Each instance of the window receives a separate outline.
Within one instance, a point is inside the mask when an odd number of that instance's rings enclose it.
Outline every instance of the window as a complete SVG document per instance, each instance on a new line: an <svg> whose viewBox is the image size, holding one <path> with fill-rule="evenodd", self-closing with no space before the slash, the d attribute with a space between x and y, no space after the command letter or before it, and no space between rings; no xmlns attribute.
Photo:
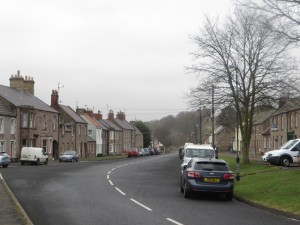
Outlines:
<svg viewBox="0 0 300 225"><path fill-rule="evenodd" d="M109 135L110 139L110 140L114 140L114 131L110 131Z"/></svg>
<svg viewBox="0 0 300 225"><path fill-rule="evenodd" d="M4 133L4 118L2 117L0 117L0 133Z"/></svg>
<svg viewBox="0 0 300 225"><path fill-rule="evenodd" d="M29 123L30 128L35 128L35 113L31 112L30 114Z"/></svg>
<svg viewBox="0 0 300 225"><path fill-rule="evenodd" d="M65 129L65 132L71 132L72 130L72 125L70 124L65 124L64 128L65 127L64 131Z"/></svg>
<svg viewBox="0 0 300 225"><path fill-rule="evenodd" d="M47 126L47 117L44 113L43 118L43 122L42 120L43 125L43 129L46 130Z"/></svg>
<svg viewBox="0 0 300 225"><path fill-rule="evenodd" d="M5 141L0 141L0 151L5 151Z"/></svg>
<svg viewBox="0 0 300 225"><path fill-rule="evenodd" d="M42 148L43 148L46 153L47 151L47 140L43 140L42 142L43 144Z"/></svg>
<svg viewBox="0 0 300 225"><path fill-rule="evenodd" d="M28 126L28 112L22 112L21 118L22 117L21 119L22 123L21 124L22 128L27 128Z"/></svg>
<svg viewBox="0 0 300 225"><path fill-rule="evenodd" d="M56 131L56 126L57 118L58 117L54 116L53 123L53 131Z"/></svg>
<svg viewBox="0 0 300 225"><path fill-rule="evenodd" d="M16 120L13 118L11 118L11 127L10 125L11 129L11 134L15 134L16 132Z"/></svg>
<svg viewBox="0 0 300 225"><path fill-rule="evenodd" d="M92 136L92 132L93 134L92 130L88 130L88 135L91 136Z"/></svg>

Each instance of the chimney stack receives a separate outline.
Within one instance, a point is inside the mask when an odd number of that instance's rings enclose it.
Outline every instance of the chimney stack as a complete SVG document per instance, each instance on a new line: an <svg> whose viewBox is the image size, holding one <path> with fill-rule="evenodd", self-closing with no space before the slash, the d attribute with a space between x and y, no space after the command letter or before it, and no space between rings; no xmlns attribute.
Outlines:
<svg viewBox="0 0 300 225"><path fill-rule="evenodd" d="M58 109L59 101L58 103L59 99L58 91L56 90L52 90L51 99L51 107L57 110Z"/></svg>
<svg viewBox="0 0 300 225"><path fill-rule="evenodd" d="M10 82L10 87L15 89L21 92L27 92L33 95L34 95L34 83L33 77L29 76L25 76L25 81L24 79L22 75L21 75L19 70L18 70L16 75L11 75Z"/></svg>

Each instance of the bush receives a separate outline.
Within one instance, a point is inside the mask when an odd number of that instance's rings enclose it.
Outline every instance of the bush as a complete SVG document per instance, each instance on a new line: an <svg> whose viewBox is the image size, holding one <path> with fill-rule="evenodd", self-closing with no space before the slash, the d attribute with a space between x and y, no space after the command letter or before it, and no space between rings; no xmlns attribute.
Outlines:
<svg viewBox="0 0 300 225"><path fill-rule="evenodd" d="M98 157L102 157L104 155L102 153L98 153L97 156Z"/></svg>

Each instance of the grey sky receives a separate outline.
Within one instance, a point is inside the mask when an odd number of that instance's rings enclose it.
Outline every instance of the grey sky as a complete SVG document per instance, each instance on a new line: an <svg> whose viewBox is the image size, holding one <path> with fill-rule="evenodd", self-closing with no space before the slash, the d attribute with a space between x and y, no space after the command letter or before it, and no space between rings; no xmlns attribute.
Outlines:
<svg viewBox="0 0 300 225"><path fill-rule="evenodd" d="M96 111L100 110L106 119L108 109L112 109L115 113L120 110L125 112L127 120L139 120L148 121L161 118L170 114L175 115L179 112L186 110L187 106L183 97L190 87L196 86L197 82L195 75L189 75L185 73L184 66L191 64L191 56L188 54L196 48L188 37L198 33L204 13L211 14L228 13L230 5L230 0L105 0L10 0L0 2L0 27L1 31L0 44L1 53L0 58L0 84L8 86L10 76L20 70L22 75L35 77L35 95L42 100L49 104L52 90L57 89L60 82L60 99L62 103L73 108L80 107L88 107Z"/></svg>

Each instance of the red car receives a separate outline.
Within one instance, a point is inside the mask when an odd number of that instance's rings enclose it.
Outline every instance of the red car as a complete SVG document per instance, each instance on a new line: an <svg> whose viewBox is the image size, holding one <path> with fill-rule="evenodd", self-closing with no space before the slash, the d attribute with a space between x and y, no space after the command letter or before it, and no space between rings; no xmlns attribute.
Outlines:
<svg viewBox="0 0 300 225"><path fill-rule="evenodd" d="M138 149L135 148L128 151L128 157L132 157L132 156L136 157L140 156Z"/></svg>

